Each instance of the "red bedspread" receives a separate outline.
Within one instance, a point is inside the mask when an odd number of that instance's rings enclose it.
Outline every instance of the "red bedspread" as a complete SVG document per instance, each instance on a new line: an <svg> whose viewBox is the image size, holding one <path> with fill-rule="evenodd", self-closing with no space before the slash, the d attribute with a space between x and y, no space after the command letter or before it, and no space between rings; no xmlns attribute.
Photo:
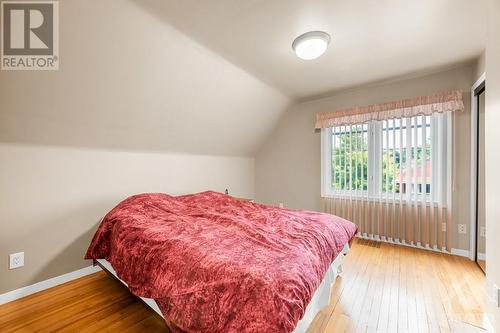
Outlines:
<svg viewBox="0 0 500 333"><path fill-rule="evenodd" d="M353 223L332 215L313 212L277 208L238 200L226 195L214 192L205 192L197 194L176 197L163 194L142 194L133 196L123 201L105 216L98 229L86 254L85 259L107 259L134 295L155 299L160 308L169 327L175 332L291 332L304 313L307 306L333 260L356 233L356 227Z"/></svg>

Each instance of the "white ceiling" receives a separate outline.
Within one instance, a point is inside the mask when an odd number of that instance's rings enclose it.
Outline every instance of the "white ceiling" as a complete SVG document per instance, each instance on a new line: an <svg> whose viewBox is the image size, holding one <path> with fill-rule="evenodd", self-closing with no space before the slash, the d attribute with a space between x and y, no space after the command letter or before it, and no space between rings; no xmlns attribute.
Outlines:
<svg viewBox="0 0 500 333"><path fill-rule="evenodd" d="M286 96L175 29L130 0L65 0L60 6L60 27L59 31L60 67L59 71L0 71L0 142L14 142L127 150L150 150L215 155L253 156L291 102Z"/></svg>
<svg viewBox="0 0 500 333"><path fill-rule="evenodd" d="M255 0L66 0L60 7L60 51L61 65L59 71L3 71L0 75L0 141L132 150L152 150L221 155L254 156L292 101L286 97L304 98L355 85L417 71L430 69L477 56L483 48L485 31L481 0L353 0L349 1ZM333 43L325 55L317 61L308 62L298 59L290 49L293 38L307 30L324 29L333 35Z"/></svg>
<svg viewBox="0 0 500 333"><path fill-rule="evenodd" d="M357 0L353 1L325 0L205 0L136 0L138 4L192 38L291 97L305 98L365 83L436 68L478 57L484 48L486 31L484 0ZM309 30L324 30L332 35L333 41L325 55L317 60L308 62L298 59L290 49L293 38Z"/></svg>

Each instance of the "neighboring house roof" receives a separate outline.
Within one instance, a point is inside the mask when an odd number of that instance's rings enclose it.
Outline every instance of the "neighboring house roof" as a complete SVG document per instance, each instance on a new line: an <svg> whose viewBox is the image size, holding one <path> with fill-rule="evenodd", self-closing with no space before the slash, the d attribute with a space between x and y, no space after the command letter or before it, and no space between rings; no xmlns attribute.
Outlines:
<svg viewBox="0 0 500 333"><path fill-rule="evenodd" d="M400 183L406 183L407 178L407 171L406 169L402 169L398 177L397 178L397 182ZM420 183L422 182L422 164L423 163L419 162L416 168L417 178L417 182ZM430 160L426 160L426 183L430 183L430 177L431 173L430 164ZM412 163L412 167L409 171L408 176L410 177L409 182L413 181L414 174L412 173L415 168L413 167L414 163Z"/></svg>

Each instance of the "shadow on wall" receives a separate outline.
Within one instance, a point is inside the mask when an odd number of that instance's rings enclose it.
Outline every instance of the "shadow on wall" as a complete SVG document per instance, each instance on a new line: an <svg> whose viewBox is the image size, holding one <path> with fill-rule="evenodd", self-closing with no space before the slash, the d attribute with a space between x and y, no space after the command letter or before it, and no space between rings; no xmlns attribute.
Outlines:
<svg viewBox="0 0 500 333"><path fill-rule="evenodd" d="M92 265L92 261L83 259L92 238L100 222L100 220L93 226L75 239L63 249L56 254L48 263L44 265L43 270L39 271L31 280L28 284L32 284L56 276L60 275ZM67 266L68 270L61 270L62 265Z"/></svg>
<svg viewBox="0 0 500 333"><path fill-rule="evenodd" d="M135 4L146 12L157 18L178 32L208 49L213 53L229 62L238 68L242 68L241 63L232 57L226 52L220 52L220 46L215 39L211 38L214 33L211 29L215 26L211 22L215 23L221 20L227 20L227 17L241 16L241 2L230 0L223 0L207 2L202 2L195 0L169 1L159 0L132 0ZM262 81L272 85L266 78L252 72L251 75ZM247 10L252 10L255 6L254 2L250 1L246 4ZM273 20L271 14L268 19ZM203 17L203 20L199 20L198 17ZM262 5L265 1L260 3Z"/></svg>
<svg viewBox="0 0 500 333"><path fill-rule="evenodd" d="M207 40L202 38L203 35L208 34L207 28L211 27L208 22L216 22L231 14L238 15L239 8L241 4L232 0L220 0L216 2L205 3L195 0L169 1L158 0L131 0L135 5L141 8L145 11L189 38L212 50L216 45L206 44ZM203 21L197 20L198 16L202 16L207 20Z"/></svg>
<svg viewBox="0 0 500 333"><path fill-rule="evenodd" d="M92 261L83 259L89 244L102 218L114 204L94 204L52 218L48 221L36 221L37 227L30 229L26 228L27 232L19 233L14 236L10 233L4 233L0 240L0 254L7 256L10 252L25 251L25 266L19 269L9 270L7 265L0 265L0 294L83 268L91 265ZM35 224L29 219L25 219L17 224Z"/></svg>

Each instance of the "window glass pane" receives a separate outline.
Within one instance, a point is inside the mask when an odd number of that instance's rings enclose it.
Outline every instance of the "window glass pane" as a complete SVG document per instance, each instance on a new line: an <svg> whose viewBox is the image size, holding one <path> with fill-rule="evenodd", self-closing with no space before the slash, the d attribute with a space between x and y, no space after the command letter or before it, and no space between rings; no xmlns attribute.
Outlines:
<svg viewBox="0 0 500 333"><path fill-rule="evenodd" d="M358 177L356 181L356 189L359 191L368 191L368 124L357 125L357 133L356 137L358 148L356 152L357 169Z"/></svg>
<svg viewBox="0 0 500 333"><path fill-rule="evenodd" d="M363 125L339 126L332 128L332 139L331 188L337 191L354 191L367 190L368 184L368 124Z"/></svg>
<svg viewBox="0 0 500 333"><path fill-rule="evenodd" d="M393 145L392 136L394 133L394 128L393 124L388 121L382 121L382 159L381 157L382 164L382 192L392 192L392 186L394 177L393 158Z"/></svg>
<svg viewBox="0 0 500 333"><path fill-rule="evenodd" d="M396 171L393 176L396 180L395 189L396 193L407 193L408 190L410 194L422 194L424 190L426 194L430 194L431 188L430 180L431 164L430 154L431 146L431 137L430 133L431 127L431 120L429 115L425 117L417 117L404 119L400 121L396 121L394 128L395 134L399 141L396 145L395 160L396 158ZM392 150L390 141L388 148L384 145L384 149ZM390 169L386 176L390 176Z"/></svg>
<svg viewBox="0 0 500 333"><path fill-rule="evenodd" d="M390 198L398 196L405 200L414 200L415 195L430 194L433 189L431 182L431 174L433 161L431 161L431 147L433 146L431 128L431 116L420 116L411 118L395 119L365 124L338 126L331 129L331 148L330 181L329 189L342 195L360 195L370 189L370 195ZM376 173L374 179L368 179L370 168ZM373 134L377 140L370 142ZM369 161L369 156L374 158Z"/></svg>
<svg viewBox="0 0 500 333"><path fill-rule="evenodd" d="M431 188L430 175L431 177L431 144L432 146L431 139L431 116L423 117L423 122L422 126L426 126L424 128L422 139L422 143L426 143L421 146L421 155L420 159L425 161L424 163L425 169L424 174L425 178L422 182L426 194L430 194Z"/></svg>
<svg viewBox="0 0 500 333"><path fill-rule="evenodd" d="M364 191L368 191L368 167L369 163L368 156L368 125L363 123L362 128L362 132L360 138L362 145L361 158L362 164L361 169L362 167L363 176L361 182L362 190Z"/></svg>

